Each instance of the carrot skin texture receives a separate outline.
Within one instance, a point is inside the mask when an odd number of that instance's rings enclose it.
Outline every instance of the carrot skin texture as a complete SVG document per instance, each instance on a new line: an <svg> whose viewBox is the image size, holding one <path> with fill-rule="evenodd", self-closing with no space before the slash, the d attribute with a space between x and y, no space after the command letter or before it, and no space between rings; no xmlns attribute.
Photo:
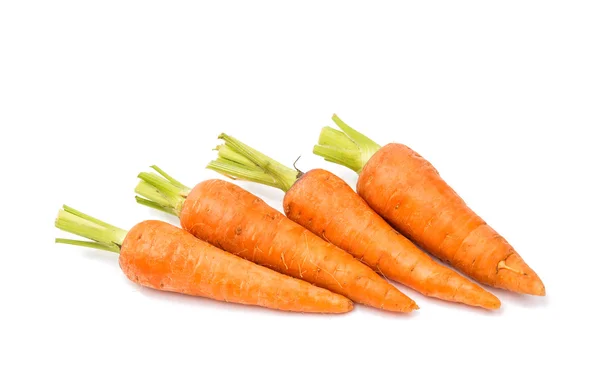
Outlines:
<svg viewBox="0 0 600 392"><path fill-rule="evenodd" d="M368 267L340 249L316 236L308 230L286 218L283 214L267 205L264 201L234 184L220 180L207 180L194 187L187 197L180 214L182 227L200 239L234 254L287 275L299 278L347 297L356 302L394 312L408 312L418 308L412 300L403 294Z"/></svg>
<svg viewBox="0 0 600 392"><path fill-rule="evenodd" d="M288 191L284 199L284 211L289 218L349 253L389 279L402 283L426 295L449 301L458 302L490 309L500 308L500 301L494 295L452 270L435 262L409 240L397 232L369 207L367 203L340 178L326 170L316 169L304 174Z"/></svg>
<svg viewBox="0 0 600 392"><path fill-rule="evenodd" d="M392 226L429 252L482 283L519 293L535 295L545 295L545 288L539 277L523 260L508 242L474 213L458 195L440 176L437 170L426 160L407 146L400 144L388 144L375 153L363 168L358 179L357 192L375 211L389 222Z"/></svg>
<svg viewBox="0 0 600 392"><path fill-rule="evenodd" d="M184 230L163 222L150 220L139 223L130 230L122 244L119 262L121 268L130 281L158 290L175 292L223 301L259 306L286 311L321 313L345 313L353 308L352 302L342 296L314 286L300 280L288 277L235 256L199 240Z"/></svg>

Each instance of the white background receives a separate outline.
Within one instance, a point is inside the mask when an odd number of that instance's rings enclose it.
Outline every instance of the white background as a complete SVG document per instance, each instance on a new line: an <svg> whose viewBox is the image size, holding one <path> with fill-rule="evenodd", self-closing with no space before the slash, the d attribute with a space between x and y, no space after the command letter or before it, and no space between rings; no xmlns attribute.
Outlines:
<svg viewBox="0 0 600 392"><path fill-rule="evenodd" d="M600 4L595 1L550 1L330 2L285 2L15 1L0 4L0 114L2 185L2 262L0 342L0 391L222 390L309 391L328 390L402 390L519 391L552 387L597 391L599 261L598 134L600 127ZM156 163L188 185L216 176L202 168L212 158L217 134L226 131L289 165L301 154L300 169L324 166L354 185L357 176L345 168L327 165L309 152L333 112L380 143L395 141L407 144L429 159L472 207L509 240L546 282L547 298L522 297L494 290L503 302L502 310L493 313L427 299L406 288L422 309L411 316L387 314L360 306L344 317L294 315L157 292L133 285L120 273L116 255L54 244L53 220L62 202L127 229L144 218L169 219L135 204L133 194L137 173ZM258 185L240 184L280 209L282 193Z"/></svg>

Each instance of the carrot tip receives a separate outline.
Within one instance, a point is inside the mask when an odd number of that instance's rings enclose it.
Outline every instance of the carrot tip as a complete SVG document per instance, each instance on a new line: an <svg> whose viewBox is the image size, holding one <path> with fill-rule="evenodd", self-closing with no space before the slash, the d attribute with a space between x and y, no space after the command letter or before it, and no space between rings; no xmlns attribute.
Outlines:
<svg viewBox="0 0 600 392"><path fill-rule="evenodd" d="M544 296L546 295L546 291L545 286L541 280L537 279L532 285L531 290L528 294L539 296Z"/></svg>
<svg viewBox="0 0 600 392"><path fill-rule="evenodd" d="M480 306L486 309L493 310L499 309L501 307L501 303L500 299L491 293L487 292L486 293L487 295L483 298L482 299L482 304L478 306Z"/></svg>
<svg viewBox="0 0 600 392"><path fill-rule="evenodd" d="M487 309L492 310L496 310L500 308L501 306L501 302L502 301L498 300L488 305Z"/></svg>
<svg viewBox="0 0 600 392"><path fill-rule="evenodd" d="M545 286L541 280L535 275L530 277L517 288L519 289L514 291L524 294L532 295L537 296L546 296L546 291Z"/></svg>

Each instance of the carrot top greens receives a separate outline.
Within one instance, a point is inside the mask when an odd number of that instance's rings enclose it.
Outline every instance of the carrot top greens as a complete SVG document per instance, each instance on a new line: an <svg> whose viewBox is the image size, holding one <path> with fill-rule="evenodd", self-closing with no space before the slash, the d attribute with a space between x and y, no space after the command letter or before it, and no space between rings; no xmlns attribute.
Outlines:
<svg viewBox="0 0 600 392"><path fill-rule="evenodd" d="M111 225L83 213L65 205L61 209L55 222L55 226L61 230L92 240L88 241L73 240L62 238L56 238L55 242L104 250L120 253L120 248L127 233L127 231Z"/></svg>
<svg viewBox="0 0 600 392"><path fill-rule="evenodd" d="M191 189L169 175L157 166L155 165L151 166L158 174L151 172L143 172L138 175L140 181L134 190L139 196L136 195L136 201L140 204L177 216L179 216L184 203Z"/></svg>
<svg viewBox="0 0 600 392"><path fill-rule="evenodd" d="M347 167L359 173L374 153L378 151L381 147L371 139L352 128L342 121L335 113L331 118L341 130L327 126L322 129L317 145L314 146L313 153L324 158L327 161L333 162Z"/></svg>
<svg viewBox="0 0 600 392"><path fill-rule="evenodd" d="M216 147L218 154L218 158L210 162L206 167L232 179L250 181L278 188L285 192L292 186L302 173L297 170L288 167L265 155L245 144L235 138L222 133L218 138L225 141L225 143Z"/></svg>

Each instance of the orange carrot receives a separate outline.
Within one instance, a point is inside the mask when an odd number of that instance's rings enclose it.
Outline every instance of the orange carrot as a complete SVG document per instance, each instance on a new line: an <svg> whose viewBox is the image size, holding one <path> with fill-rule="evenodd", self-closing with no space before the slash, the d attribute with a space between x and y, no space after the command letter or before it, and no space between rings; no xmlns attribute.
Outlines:
<svg viewBox="0 0 600 392"><path fill-rule="evenodd" d="M218 300L265 307L280 310L300 312L331 313L343 313L352 310L352 303L345 297L311 285L303 281L283 275L240 258L199 240L187 232L164 222L150 220L139 223L128 232L86 215L65 205L57 217L56 225L59 229L91 239L93 241L83 241L64 239L56 239L57 243L71 244L120 253L119 262L121 269L130 280L144 286L159 290L175 292Z"/></svg>
<svg viewBox="0 0 600 392"><path fill-rule="evenodd" d="M237 179L254 180L252 173L257 172L270 177L271 181L259 181L282 189L286 194L284 200L284 211L288 218L349 253L387 278L400 282L428 296L494 310L500 306L500 301L493 295L448 267L438 264L411 242L397 232L369 207L342 179L327 171L319 169L301 173L265 156L234 138L224 134L219 137L226 142L218 148L219 157L207 165L210 169ZM240 167L246 168L245 173Z"/></svg>
<svg viewBox="0 0 600 392"><path fill-rule="evenodd" d="M224 250L282 273L301 279L345 296L356 302L394 312L408 312L418 308L415 303L370 269L347 253L316 236L269 206L259 198L231 183L220 180L210 180L202 182L190 190L158 168L154 167L163 177L150 173L140 173L141 181L135 191L143 197L135 197L139 203L179 216L183 228L195 236Z"/></svg>
<svg viewBox="0 0 600 392"><path fill-rule="evenodd" d="M330 161L344 165L359 173L357 192L372 208L395 228L429 252L482 283L519 293L545 296L545 288L541 280L507 241L475 214L457 194L440 176L437 170L425 159L405 145L392 143L382 147L350 127L334 115L333 119L342 131L327 127L323 128L318 144L313 152Z"/></svg>

